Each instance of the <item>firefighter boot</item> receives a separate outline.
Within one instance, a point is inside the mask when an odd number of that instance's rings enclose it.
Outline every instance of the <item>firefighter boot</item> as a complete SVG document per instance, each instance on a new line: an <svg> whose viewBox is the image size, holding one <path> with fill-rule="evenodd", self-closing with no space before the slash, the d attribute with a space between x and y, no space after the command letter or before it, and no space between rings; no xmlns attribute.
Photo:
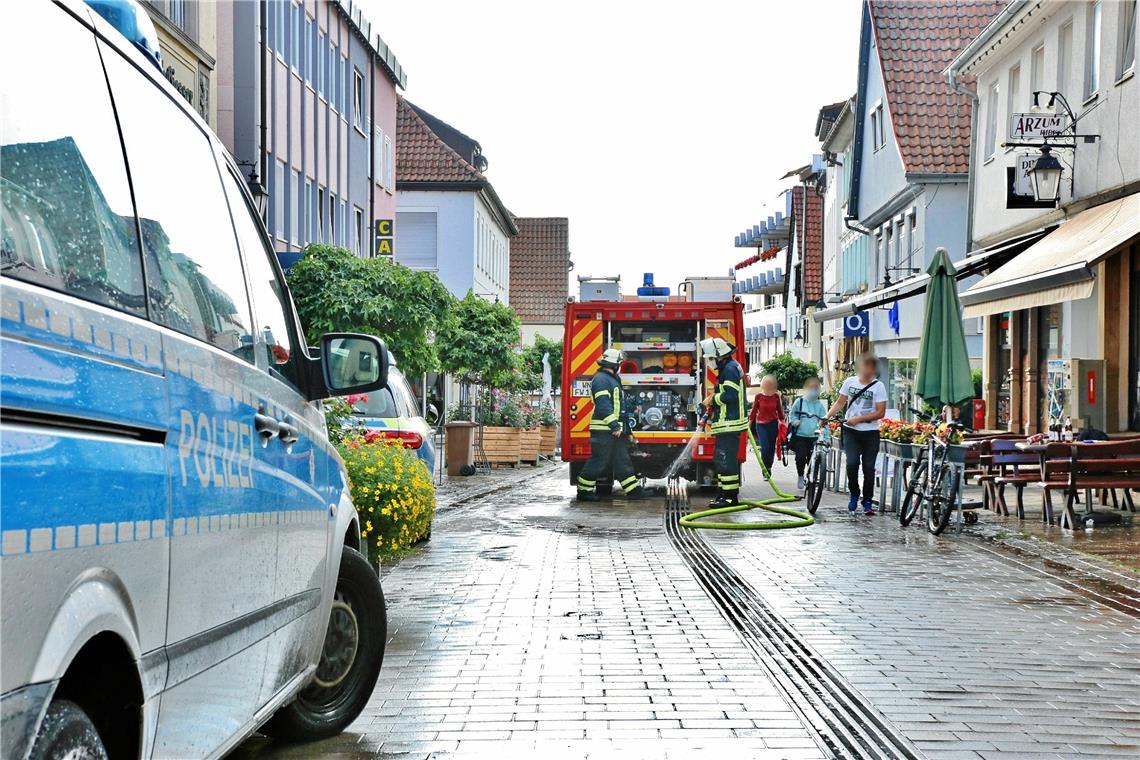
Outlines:
<svg viewBox="0 0 1140 760"><path fill-rule="evenodd" d="M601 500L597 493L594 491L589 491L577 490L576 500L582 502L600 502Z"/></svg>
<svg viewBox="0 0 1140 760"><path fill-rule="evenodd" d="M718 508L737 506L740 504L737 491L733 491L721 490L716 499L709 502L708 507L713 509Z"/></svg>

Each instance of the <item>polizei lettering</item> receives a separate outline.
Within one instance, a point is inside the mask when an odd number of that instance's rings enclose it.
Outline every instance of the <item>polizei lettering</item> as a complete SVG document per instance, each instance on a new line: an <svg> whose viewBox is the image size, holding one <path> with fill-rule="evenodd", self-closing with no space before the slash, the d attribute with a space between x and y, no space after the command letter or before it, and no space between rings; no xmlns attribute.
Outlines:
<svg viewBox="0 0 1140 760"><path fill-rule="evenodd" d="M252 425L224 417L217 417L203 413L194 414L184 408L180 413L179 462L182 486L187 486L190 477L196 476L202 488L249 488L252 484L253 442L254 438Z"/></svg>

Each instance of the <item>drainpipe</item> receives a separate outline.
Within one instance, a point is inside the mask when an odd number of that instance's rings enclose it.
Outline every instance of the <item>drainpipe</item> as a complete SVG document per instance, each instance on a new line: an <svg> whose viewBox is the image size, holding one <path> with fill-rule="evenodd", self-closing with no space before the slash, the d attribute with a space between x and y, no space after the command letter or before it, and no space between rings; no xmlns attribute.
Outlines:
<svg viewBox="0 0 1140 760"><path fill-rule="evenodd" d="M978 123L978 108L979 98L976 90L962 84L958 78L958 69L951 67L948 72L949 82L954 91L970 98L971 108L971 136L967 177L968 194L967 199L966 240L966 249L962 255L968 254L974 247L973 234L975 187L976 179L974 169L976 139Z"/></svg>
<svg viewBox="0 0 1140 760"><path fill-rule="evenodd" d="M373 234L376 229L376 187L380 178L375 175L376 165L376 153L377 149L375 137L376 133L376 102L377 88L376 79L377 55L369 40L369 53L370 69L369 73L370 87L370 134L366 137L371 148L369 152L370 168L368 174L371 178L369 189L369 228L366 237L368 241L368 249L365 253L365 258L370 258L376 255L376 239ZM426 399L426 374L425 376L425 394Z"/></svg>
<svg viewBox="0 0 1140 760"><path fill-rule="evenodd" d="M267 77L265 59L268 46L267 31L267 0L261 0L259 7L260 42L258 49L259 88L260 130L260 142L256 159L260 169L260 176L263 182L268 180L266 157L267 153ZM265 221L268 225L268 205L265 211Z"/></svg>

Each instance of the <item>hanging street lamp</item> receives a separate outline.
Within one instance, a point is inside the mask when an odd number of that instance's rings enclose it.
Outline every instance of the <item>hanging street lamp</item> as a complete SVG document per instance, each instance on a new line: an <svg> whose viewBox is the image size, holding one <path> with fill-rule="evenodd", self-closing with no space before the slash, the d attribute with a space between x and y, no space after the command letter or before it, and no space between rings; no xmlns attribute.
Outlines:
<svg viewBox="0 0 1140 760"><path fill-rule="evenodd" d="M1041 146L1041 155L1029 171L1031 176L1035 200L1039 202L1056 203L1060 201L1060 185L1063 166L1056 156L1052 154L1050 146L1046 144Z"/></svg>

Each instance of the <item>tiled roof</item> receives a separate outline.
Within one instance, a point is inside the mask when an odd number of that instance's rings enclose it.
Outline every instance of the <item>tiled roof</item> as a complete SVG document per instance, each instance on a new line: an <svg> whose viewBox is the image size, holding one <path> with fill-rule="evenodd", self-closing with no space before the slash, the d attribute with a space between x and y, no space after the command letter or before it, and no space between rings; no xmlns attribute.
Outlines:
<svg viewBox="0 0 1140 760"><path fill-rule="evenodd" d="M440 182L481 183L485 181L484 175L449 146L432 131L407 100L401 97L398 101L396 145L396 182Z"/></svg>
<svg viewBox="0 0 1140 760"><path fill-rule="evenodd" d="M1006 3L992 0L867 0L886 89L886 98L894 130L906 171L916 173L966 173L969 169L971 104L968 96L953 91L944 72L956 55L1005 7Z"/></svg>
<svg viewBox="0 0 1140 760"><path fill-rule="evenodd" d="M516 217L515 222L520 232L510 240L510 278L509 303L518 314L523 324L562 324L566 299L569 293L568 276L569 253L568 236L568 219L564 217Z"/></svg>
<svg viewBox="0 0 1140 760"><path fill-rule="evenodd" d="M821 299L823 294L822 269L823 250L822 237L822 197L815 191L800 185L792 188L793 200L793 222L795 226L796 252L802 268L802 294L798 294L802 304L811 304ZM807 209L803 208L806 195ZM797 283L797 291L801 285Z"/></svg>

